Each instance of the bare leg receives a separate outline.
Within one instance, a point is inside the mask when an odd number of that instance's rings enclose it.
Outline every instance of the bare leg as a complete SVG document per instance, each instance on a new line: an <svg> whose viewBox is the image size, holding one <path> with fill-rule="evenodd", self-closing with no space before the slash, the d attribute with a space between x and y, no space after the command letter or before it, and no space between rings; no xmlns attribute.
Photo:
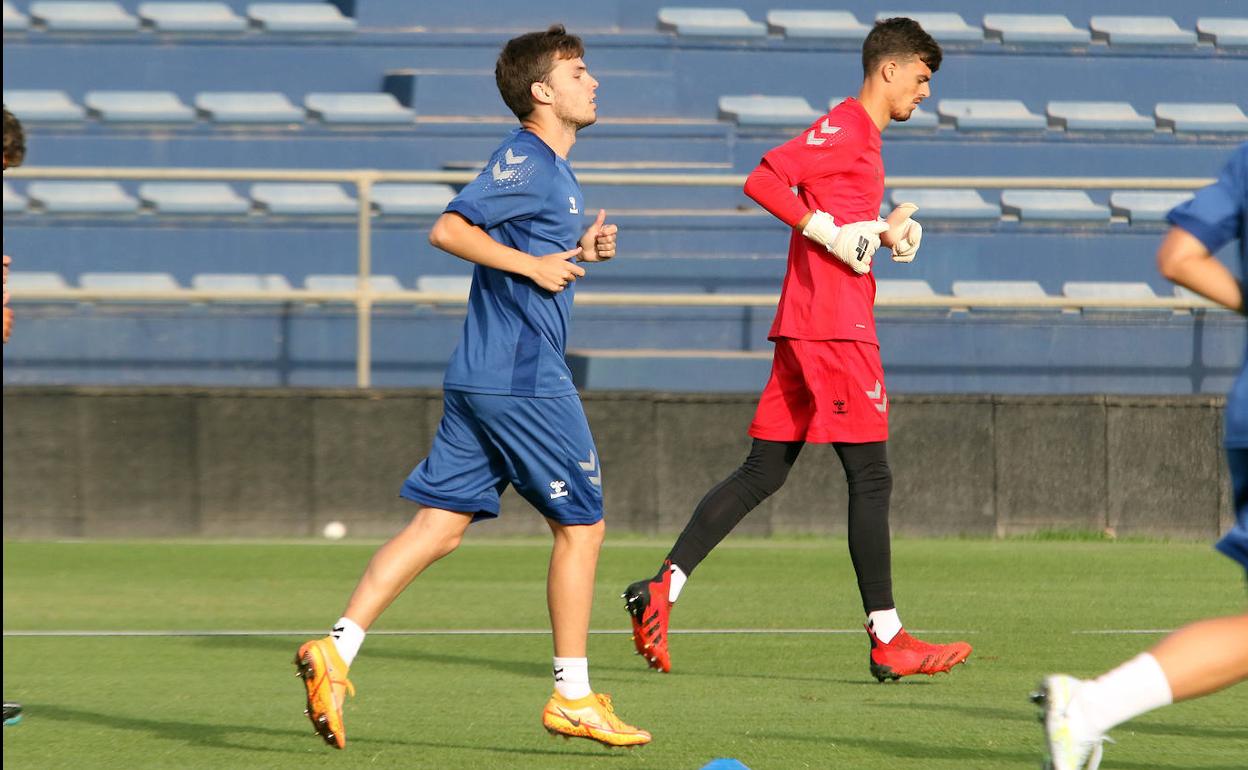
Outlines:
<svg viewBox="0 0 1248 770"><path fill-rule="evenodd" d="M548 574L547 595L552 627L555 657L587 658L587 638L592 607L597 560L605 532L605 521L600 521L592 525L562 525L547 519L554 537Z"/></svg>
<svg viewBox="0 0 1248 770"><path fill-rule="evenodd" d="M1212 693L1248 678L1248 614L1200 621L1186 626L1169 635L1150 651L1161 667L1170 685L1174 702Z"/></svg>
<svg viewBox="0 0 1248 770"><path fill-rule="evenodd" d="M373 556L349 600L344 616L366 630L408 585L431 564L455 550L472 519L472 515L433 508L423 507L402 531L382 546Z"/></svg>

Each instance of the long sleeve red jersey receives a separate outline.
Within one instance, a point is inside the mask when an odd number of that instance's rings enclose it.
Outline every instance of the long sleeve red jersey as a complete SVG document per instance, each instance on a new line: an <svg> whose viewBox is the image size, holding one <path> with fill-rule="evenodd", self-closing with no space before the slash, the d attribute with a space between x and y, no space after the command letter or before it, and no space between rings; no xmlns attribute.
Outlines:
<svg viewBox="0 0 1248 770"><path fill-rule="evenodd" d="M809 211L820 210L830 214L838 225L878 218L885 185L880 132L857 99L844 100L800 135L768 152L746 181L744 193L789 226L794 227ZM778 309L768 338L859 340L878 345L873 315L875 280L871 274L860 275L816 243L794 229L790 241L787 267Z"/></svg>

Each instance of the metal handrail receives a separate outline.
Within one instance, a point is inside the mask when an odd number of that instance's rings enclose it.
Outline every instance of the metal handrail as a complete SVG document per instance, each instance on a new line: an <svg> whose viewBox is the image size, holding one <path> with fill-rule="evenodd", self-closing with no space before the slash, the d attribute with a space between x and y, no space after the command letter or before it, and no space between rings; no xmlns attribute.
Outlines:
<svg viewBox="0 0 1248 770"><path fill-rule="evenodd" d="M326 170L114 167L27 167L7 170L6 176L25 179L93 180L286 181L349 182L357 187L357 289L349 292L322 292L303 290L263 292L195 290L152 292L76 289L23 291L22 300L40 301L202 302L209 301L284 302L349 302L355 304L357 316L357 387L368 388L371 382L371 313L373 304L462 303L465 295L430 292L375 292L370 288L372 187L383 182L468 183L478 175L471 171L384 171L373 169ZM1212 183L1212 178L1114 177L897 176L888 178L889 188L932 188L1194 190ZM974 298L935 296L927 297L877 298L877 307L952 308L991 307L1054 308L1157 308L1190 309L1216 306L1202 299L1168 298L1128 300L1106 298L1077 300L1061 297L1034 298ZM684 306L774 306L779 296L772 294L616 294L579 292L578 303L586 305ZM600 173L587 172L577 176L583 184L682 186L742 186L745 174Z"/></svg>

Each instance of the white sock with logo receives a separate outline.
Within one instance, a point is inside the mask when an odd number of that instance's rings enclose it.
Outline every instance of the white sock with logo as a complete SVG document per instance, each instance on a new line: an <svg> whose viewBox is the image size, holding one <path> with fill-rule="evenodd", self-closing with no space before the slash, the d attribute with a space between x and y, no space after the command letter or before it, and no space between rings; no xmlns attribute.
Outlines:
<svg viewBox="0 0 1248 770"><path fill-rule="evenodd" d="M878 610L870 612L868 616L868 625L879 641L885 644L889 644L902 628L898 612L895 608L885 610Z"/></svg>
<svg viewBox="0 0 1248 770"><path fill-rule="evenodd" d="M355 622L344 616L335 623L330 633L337 651L344 662L350 667L364 640L366 632Z"/></svg>
<svg viewBox="0 0 1248 770"><path fill-rule="evenodd" d="M670 577L668 601L671 603L675 603L687 580L687 575L677 566L673 564L670 567Z"/></svg>
<svg viewBox="0 0 1248 770"><path fill-rule="evenodd" d="M1083 683L1074 697L1094 735L1104 734L1112 728L1137 716L1172 702L1172 691L1164 672L1155 658L1150 653L1143 653L1094 680Z"/></svg>
<svg viewBox="0 0 1248 770"><path fill-rule="evenodd" d="M587 658L560 657L556 656L553 660L553 671L556 693L568 700L574 700L586 697L592 692L589 681Z"/></svg>

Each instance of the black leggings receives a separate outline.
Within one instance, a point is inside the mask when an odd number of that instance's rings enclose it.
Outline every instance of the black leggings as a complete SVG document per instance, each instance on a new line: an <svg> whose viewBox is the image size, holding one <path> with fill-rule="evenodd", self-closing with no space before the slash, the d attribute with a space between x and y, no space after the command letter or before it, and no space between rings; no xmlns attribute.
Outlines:
<svg viewBox="0 0 1248 770"><path fill-rule="evenodd" d="M888 516L892 482L885 441L862 444L834 444L848 483L848 544L865 612L893 608L890 539ZM755 439L748 457L742 465L705 495L670 552L668 559L688 575L748 513L783 485L805 442L778 442Z"/></svg>

